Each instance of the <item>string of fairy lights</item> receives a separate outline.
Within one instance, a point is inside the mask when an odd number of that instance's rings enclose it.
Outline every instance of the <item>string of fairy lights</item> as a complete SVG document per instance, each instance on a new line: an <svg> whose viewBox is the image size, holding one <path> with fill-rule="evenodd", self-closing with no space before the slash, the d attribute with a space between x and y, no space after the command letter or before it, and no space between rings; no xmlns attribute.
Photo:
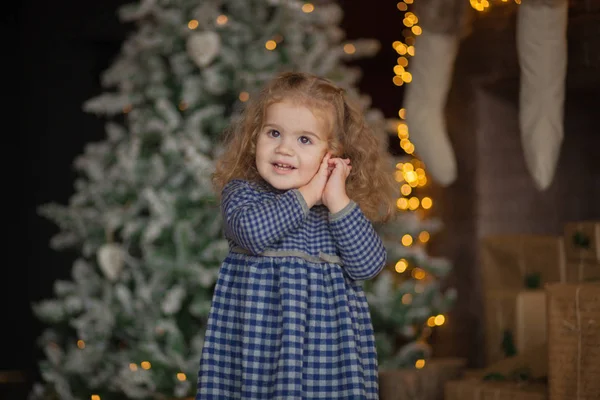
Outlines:
<svg viewBox="0 0 600 400"><path fill-rule="evenodd" d="M415 151L415 146L410 140L409 130L406 121L406 109L402 108L397 112L400 119L396 127L401 149L410 157L409 161L396 163L395 179L400 186L400 196L397 200L397 208L401 211L416 212L419 218L424 218L427 211L433 207L433 200L428 196L418 197L415 192L427 185L428 181L424 163L413 155ZM394 74L392 81L394 85L401 86L412 83L412 75L408 69L410 57L415 56L415 49L416 37L422 34L423 30L419 25L419 17L409 9L415 0L403 0L397 3L397 8L402 14L402 22L404 26L401 32L403 39L394 41L392 45L398 56L393 70ZM410 265L409 261L403 258L396 262L394 270L404 278L409 279L409 276L418 281L424 282L428 279L434 279L423 269L415 265ZM443 325L447 318L441 314L431 316L426 320L422 329L414 331L420 332L417 342L426 343L434 327ZM409 234L402 235L401 244L406 247L417 246L424 246L430 241L430 233L424 229L415 237ZM413 297L412 293L407 293L402 296L401 302L406 305L412 303ZM420 369L426 366L426 359L420 358L415 361L415 368ZM414 292L419 293L423 291L423 285L416 284Z"/></svg>
<svg viewBox="0 0 600 400"><path fill-rule="evenodd" d="M396 163L395 179L400 185L401 197L397 199L397 208L402 211L409 211L416 212L420 218L425 217L427 211L433 207L433 200L427 196L420 198L415 195L415 191L426 186L428 181L424 163L414 156L409 161ZM402 13L402 22L404 26L401 32L403 39L394 41L392 46L399 56L393 69L394 74L392 81L394 85L401 86L412 83L412 75L408 69L410 57L415 56L415 49L416 37L423 33L423 29L418 25L419 19L417 15L408 9L414 4L414 0L403 0L397 3L397 9ZM406 121L406 108L400 108L398 115L400 119L396 127L401 149L410 157L415 153L415 146L410 140L409 130ZM395 265L395 271L399 274L409 273L411 277L419 281L424 281L429 278L427 272L417 266L413 266L405 259L399 259ZM417 341L426 342L434 327L443 325L447 319L443 314L431 315L426 321ZM401 244L407 247L416 245L425 246L430 238L430 233L424 230L415 238L409 234L405 234L401 239ZM472 8L483 13L489 9L493 0L469 0ZM404 305L412 303L412 296L409 292L400 299ZM414 363L417 369L423 368L426 363L424 359L419 359ZM419 293L423 288L419 285L415 285L415 292ZM508 3L510 0L498 0L502 3ZM513 0L517 4L521 4L521 0Z"/></svg>

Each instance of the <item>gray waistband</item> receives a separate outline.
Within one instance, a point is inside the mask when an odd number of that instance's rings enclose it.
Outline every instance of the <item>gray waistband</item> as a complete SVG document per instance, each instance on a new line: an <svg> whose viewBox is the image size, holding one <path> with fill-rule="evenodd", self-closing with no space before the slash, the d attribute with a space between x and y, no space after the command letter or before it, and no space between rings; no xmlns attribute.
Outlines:
<svg viewBox="0 0 600 400"><path fill-rule="evenodd" d="M331 263L341 265L343 265L342 261L340 257L336 255L332 255L321 252L319 253L318 257L309 254L301 251L285 250L268 250L261 253L260 252L260 256L273 257L298 257L310 262L315 263ZM240 247L233 247L230 251L237 253L242 254L253 255L249 251Z"/></svg>

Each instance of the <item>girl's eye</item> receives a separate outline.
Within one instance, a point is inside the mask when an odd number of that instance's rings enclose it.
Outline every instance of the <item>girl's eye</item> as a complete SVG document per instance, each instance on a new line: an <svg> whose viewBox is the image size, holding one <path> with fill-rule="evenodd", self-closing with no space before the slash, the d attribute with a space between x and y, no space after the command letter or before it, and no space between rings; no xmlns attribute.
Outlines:
<svg viewBox="0 0 600 400"><path fill-rule="evenodd" d="M273 129L268 131L268 136L275 138L279 137L280 136L280 132L276 130Z"/></svg>
<svg viewBox="0 0 600 400"><path fill-rule="evenodd" d="M306 136L300 136L299 139L300 143L305 144L310 144L312 143L311 139Z"/></svg>

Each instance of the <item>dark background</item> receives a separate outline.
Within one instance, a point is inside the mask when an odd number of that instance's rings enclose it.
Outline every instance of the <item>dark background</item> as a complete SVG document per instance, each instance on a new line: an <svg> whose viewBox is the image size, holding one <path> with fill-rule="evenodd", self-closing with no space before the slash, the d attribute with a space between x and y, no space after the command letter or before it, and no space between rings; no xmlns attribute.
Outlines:
<svg viewBox="0 0 600 400"><path fill-rule="evenodd" d="M467 357L472 367L481 364L481 337L477 240L485 234L520 232L562 234L562 223L569 220L600 218L600 172L598 158L600 132L596 120L600 94L598 54L589 49L600 48L597 31L580 28L600 24L597 8L590 7L591 2L572 2L570 39L568 90L565 123L565 139L555 183L543 194L535 189L525 169L518 133L518 63L515 52L514 14L497 13L476 21L473 33L462 43L448 106L449 131L458 159L459 180L448 188L431 187L435 204L434 211L444 222L447 229L432 241L432 253L451 259L456 264L450 282L459 289L459 302L444 331L434 338L437 355ZM69 276L73 255L49 249L49 240L58 228L37 215L35 207L48 202L66 203L73 192L74 173L71 162L83 151L84 143L104 139L102 120L81 111L82 102L100 92L99 76L117 53L128 28L118 22L115 12L122 0L104 0L100 2L23 0L2 15L2 26L8 50L14 45L18 63L5 55L5 69L17 66L15 74L5 72L7 109L4 142L8 162L5 199L15 192L16 208L24 211L27 223L12 216L12 207L5 210L12 232L10 245L12 256L6 261L1 285L3 313L0 352L0 369L23 371L28 381L37 377L37 360L41 355L34 343L42 328L29 311L31 302L51 296L53 280ZM392 85L393 69L397 55L390 44L401 39L402 18L395 1L365 2L341 1L345 11L343 27L349 38L372 37L381 41L382 49L375 58L358 62L365 74L359 86L388 117L395 117L402 104L402 89ZM9 122L19 130L22 143L20 151L7 142L12 138ZM22 256L27 255L27 269L22 266Z"/></svg>

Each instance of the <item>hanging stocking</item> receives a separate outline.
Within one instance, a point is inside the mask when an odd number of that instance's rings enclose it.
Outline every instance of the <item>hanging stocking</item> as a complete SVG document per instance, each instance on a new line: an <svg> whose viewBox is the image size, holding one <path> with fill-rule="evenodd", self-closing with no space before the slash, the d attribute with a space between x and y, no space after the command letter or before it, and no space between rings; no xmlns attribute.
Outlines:
<svg viewBox="0 0 600 400"><path fill-rule="evenodd" d="M451 84L456 56L465 25L465 0L423 0L419 4L416 14L421 22L422 34L415 38L415 54L409 63L408 69L412 75L412 82L405 87L404 104L410 140L415 146L415 151L419 158L424 162L431 177L442 186L447 186L456 179L457 171L455 155L447 134L445 115L445 108L447 97Z"/></svg>
<svg viewBox="0 0 600 400"><path fill-rule="evenodd" d="M522 144L527 167L538 190L545 190L552 182L563 138L563 124L566 70L567 66L567 41L566 37L568 5L566 0L525 0L519 7L517 18L517 47L520 66L520 95L519 118Z"/></svg>
<svg viewBox="0 0 600 400"><path fill-rule="evenodd" d="M409 70L412 75L412 81L407 87L405 93L404 106L406 110L406 119L411 142L415 145L415 151L418 156L425 164L430 175L435 181L444 186L451 184L456 178L456 162L454 153L447 134L445 117L444 113L447 95L450 87L454 63L459 41L456 36L431 32L423 29L422 34L417 37L415 44L415 54L410 63Z"/></svg>

